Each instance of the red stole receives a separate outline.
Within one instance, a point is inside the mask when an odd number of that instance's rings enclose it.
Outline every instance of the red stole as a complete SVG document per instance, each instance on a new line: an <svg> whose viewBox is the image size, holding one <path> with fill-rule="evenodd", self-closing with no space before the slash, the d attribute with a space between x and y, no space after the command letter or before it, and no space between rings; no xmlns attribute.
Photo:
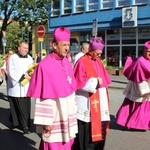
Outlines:
<svg viewBox="0 0 150 150"><path fill-rule="evenodd" d="M102 137L102 130L101 119L100 102L99 90L97 90L96 93L92 94L94 93L89 93L91 114L91 124L92 140L93 142L103 140ZM90 57L88 55L84 55L86 56L82 57L83 63L84 64L87 75L87 77L88 79L92 77L97 77L96 71L94 67ZM101 68L102 68L102 64L103 65L101 61L99 60L97 60L100 67Z"/></svg>

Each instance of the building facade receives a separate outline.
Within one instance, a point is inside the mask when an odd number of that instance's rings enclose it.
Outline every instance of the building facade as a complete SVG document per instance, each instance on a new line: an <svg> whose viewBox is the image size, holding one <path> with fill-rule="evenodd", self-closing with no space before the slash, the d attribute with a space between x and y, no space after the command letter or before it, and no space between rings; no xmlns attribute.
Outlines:
<svg viewBox="0 0 150 150"><path fill-rule="evenodd" d="M50 6L49 13L49 17L48 32L51 34L56 27L63 26L68 27L71 31L71 52L75 52L80 50L80 46L84 41L88 41L91 36L100 36L104 39L105 43L104 58L108 59L107 60L107 65L112 65L122 67L124 64L126 57L130 55L134 57L138 57L142 54L143 50L143 45L146 41L150 40L150 12L149 14L150 6L150 0L62 0L58 2L53 1Z"/></svg>

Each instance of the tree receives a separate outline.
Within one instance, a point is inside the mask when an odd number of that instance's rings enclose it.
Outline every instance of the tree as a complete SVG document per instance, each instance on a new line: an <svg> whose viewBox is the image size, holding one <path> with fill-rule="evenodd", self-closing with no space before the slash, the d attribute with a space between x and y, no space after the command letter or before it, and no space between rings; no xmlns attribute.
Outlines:
<svg viewBox="0 0 150 150"><path fill-rule="evenodd" d="M1 0L0 3L0 12L2 19L3 17L3 22L0 33L0 50L2 53L2 37L3 39L2 31L7 31L7 27L14 21L19 22L20 28L25 27L26 27L27 30L30 25L30 27L35 24L40 24L47 23L48 19L48 12L51 1L52 0ZM26 24L27 22L27 26Z"/></svg>
<svg viewBox="0 0 150 150"><path fill-rule="evenodd" d="M21 29L19 24L16 22L14 22L10 24L7 28L7 35L6 33L7 44L6 44L8 49L13 49L11 50L16 51L18 46L19 41L23 40L22 39L22 36L20 36L22 33L22 29Z"/></svg>

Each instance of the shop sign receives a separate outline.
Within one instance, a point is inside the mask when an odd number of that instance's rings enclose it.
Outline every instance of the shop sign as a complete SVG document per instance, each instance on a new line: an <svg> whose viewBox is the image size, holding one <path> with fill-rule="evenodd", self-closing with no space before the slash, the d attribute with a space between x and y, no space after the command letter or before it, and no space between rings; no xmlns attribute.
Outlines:
<svg viewBox="0 0 150 150"><path fill-rule="evenodd" d="M133 7L128 7L122 8L122 27L137 27L137 6Z"/></svg>

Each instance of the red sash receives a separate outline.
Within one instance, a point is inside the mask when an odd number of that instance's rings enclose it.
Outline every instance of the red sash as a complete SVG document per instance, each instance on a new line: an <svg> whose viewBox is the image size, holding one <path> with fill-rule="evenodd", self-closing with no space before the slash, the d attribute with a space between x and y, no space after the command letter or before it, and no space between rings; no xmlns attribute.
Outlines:
<svg viewBox="0 0 150 150"><path fill-rule="evenodd" d="M96 93L92 94L94 93L89 93L90 103L91 119L91 124L92 140L93 142L103 140L102 137L102 130L101 119L100 102L99 90L97 90ZM87 75L87 77L88 79L92 77L97 77L96 71L94 67L93 68L93 64L90 57L88 55L84 55L86 56L82 57L83 63L84 64ZM99 59L98 61L98 65L99 64L101 68L102 64L102 63Z"/></svg>

